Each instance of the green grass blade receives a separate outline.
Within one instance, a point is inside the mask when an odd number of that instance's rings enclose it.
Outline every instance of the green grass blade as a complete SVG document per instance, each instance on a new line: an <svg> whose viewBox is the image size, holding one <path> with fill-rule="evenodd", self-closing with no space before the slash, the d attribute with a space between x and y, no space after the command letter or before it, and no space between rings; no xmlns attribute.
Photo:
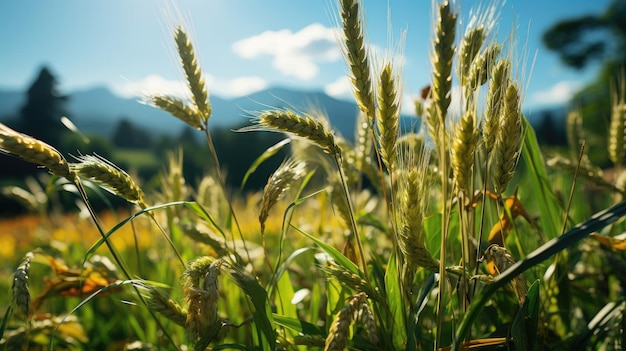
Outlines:
<svg viewBox="0 0 626 351"><path fill-rule="evenodd" d="M523 259L514 264L494 279L492 284L485 286L472 302L468 311L457 329L453 346L453 350L458 350L460 343L466 336L472 323L489 298L494 292L525 271L540 264L543 261L557 253L573 245L593 232L598 231L607 226L615 222L626 215L626 202L622 202L609 208L599 212L593 216L589 220L578 225L560 237L554 238L532 252Z"/></svg>
<svg viewBox="0 0 626 351"><path fill-rule="evenodd" d="M12 311L12 307L10 304L7 309L5 313L4 317L0 326L0 341L4 336L4 332L6 328L7 323Z"/></svg>
<svg viewBox="0 0 626 351"><path fill-rule="evenodd" d="M326 336L323 330L317 326L313 324L299 319L287 317L282 315L274 314L273 317L276 324L299 333L306 335L315 335Z"/></svg>
<svg viewBox="0 0 626 351"><path fill-rule="evenodd" d="M286 138L265 150L252 164L248 169L245 174L242 180L240 187L240 191L242 191L250 176L257 170L260 165L268 159L275 155L281 150L288 144L289 144L291 140L290 138Z"/></svg>
<svg viewBox="0 0 626 351"><path fill-rule="evenodd" d="M236 267L232 267L227 271L237 286L249 297L254 307L253 316L254 326L257 331L257 340L262 350L273 351L276 349L276 338L275 325L267 293L263 287L259 283L256 278L248 274L241 269Z"/></svg>
<svg viewBox="0 0 626 351"><path fill-rule="evenodd" d="M516 350L534 350L536 347L536 340L540 300L539 299L539 279L530 286L525 301L522 307L518 312L511 326L511 333Z"/></svg>
<svg viewBox="0 0 626 351"><path fill-rule="evenodd" d="M399 350L406 348L407 342L406 319L406 311L403 302L403 291L400 280L401 273L396 265L396 259L395 254L391 254L387 264L387 270L385 276L385 284L387 301L393 318L392 337L392 341L395 348Z"/></svg>
<svg viewBox="0 0 626 351"><path fill-rule="evenodd" d="M618 303L612 302L605 305L592 319L587 325L585 329L576 336L570 348L573 349L597 349L597 345L589 344L591 338L595 335L598 339L602 339L602 335L606 334L609 323L614 323L614 320L624 313L624 306L626 302L622 301Z"/></svg>
<svg viewBox="0 0 626 351"><path fill-rule="evenodd" d="M547 173L543 156L539 147L535 133L529 122L524 118L523 120L525 133L522 146L522 159L527 170L526 174L531 175L527 178L530 180L529 188L524 188L528 194L534 194L533 196L537 198L537 205L541 215L541 225L548 238L553 238L561 234L561 226L557 221L562 220L562 211L556 197L552 191L552 185Z"/></svg>
<svg viewBox="0 0 626 351"><path fill-rule="evenodd" d="M356 274L361 277L363 277L363 273L359 270L356 264L349 259L336 249L311 235L305 232L294 226L291 226L295 229L310 239L332 258L334 259L336 263L347 269L352 273Z"/></svg>
<svg viewBox="0 0 626 351"><path fill-rule="evenodd" d="M179 201L177 202L173 202L147 208L140 211L130 216L118 223L111 229L107 232L87 250L86 255L85 253L83 264L89 260L95 253L112 235L129 222L141 215L148 212L158 209L186 204L188 203L183 201Z"/></svg>

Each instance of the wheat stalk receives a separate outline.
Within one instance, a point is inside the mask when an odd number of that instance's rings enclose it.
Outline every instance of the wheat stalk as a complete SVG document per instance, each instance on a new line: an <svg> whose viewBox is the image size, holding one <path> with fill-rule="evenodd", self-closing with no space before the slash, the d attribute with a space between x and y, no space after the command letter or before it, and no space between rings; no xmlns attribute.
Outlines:
<svg viewBox="0 0 626 351"><path fill-rule="evenodd" d="M81 177L89 180L97 184L130 202L135 203L142 208L147 208L144 198L144 194L140 187L135 182L130 175L101 156L82 155L77 158L80 163L72 163L70 167L77 174Z"/></svg>
<svg viewBox="0 0 626 351"><path fill-rule="evenodd" d="M205 82L200 69L198 65L193 47L185 32L180 26L175 29L175 40L183 69L185 73L189 89L190 89L194 102L204 123L207 121L211 114L211 106L208 99L208 93L205 86Z"/></svg>
<svg viewBox="0 0 626 351"><path fill-rule="evenodd" d="M71 181L75 181L76 177L75 173L71 171L69 165L61 153L51 146L44 142L32 137L14 130L0 122L0 152L11 154L19 157L27 161L47 168L51 173L67 179Z"/></svg>
<svg viewBox="0 0 626 351"><path fill-rule="evenodd" d="M372 84L368 52L364 42L364 34L359 0L340 0L340 16L342 24L343 34L343 51L350 67L351 75L350 77L358 107L367 116L371 125L375 117L375 102Z"/></svg>

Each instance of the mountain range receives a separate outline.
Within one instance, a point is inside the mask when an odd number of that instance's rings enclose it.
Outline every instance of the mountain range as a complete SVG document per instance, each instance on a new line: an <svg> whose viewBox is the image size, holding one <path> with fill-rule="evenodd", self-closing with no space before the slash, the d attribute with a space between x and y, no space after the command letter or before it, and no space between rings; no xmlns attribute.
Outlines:
<svg viewBox="0 0 626 351"><path fill-rule="evenodd" d="M356 104L336 99L320 92L310 92L281 88L271 88L247 96L230 99L226 99L211 95L212 114L209 125L213 128L235 128L251 124L250 118L260 111L277 108L289 108L301 111L321 110L327 114L334 130L350 140L353 140L353 132L358 110ZM155 133L172 135L180 133L184 127L184 123L168 114L144 103L136 98L121 98L104 87L95 87L70 93L65 108L70 119L83 133L93 133L110 136L119 120L124 118L139 126L147 128ZM17 116L21 107L25 104L25 93L10 91L0 91L0 121ZM403 115L404 124L417 125L417 118Z"/></svg>

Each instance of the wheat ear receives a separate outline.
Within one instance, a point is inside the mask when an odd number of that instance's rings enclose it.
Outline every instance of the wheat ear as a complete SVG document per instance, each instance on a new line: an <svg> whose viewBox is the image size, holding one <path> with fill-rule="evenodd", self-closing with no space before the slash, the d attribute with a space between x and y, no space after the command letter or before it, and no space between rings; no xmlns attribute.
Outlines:
<svg viewBox="0 0 626 351"><path fill-rule="evenodd" d="M422 227L425 214L427 191L424 179L424 172L425 168L424 163L419 166L406 167L405 172L400 172L400 184L398 214L399 214L398 223L398 241L407 266L404 270L404 279L407 285L412 284L413 273L416 271L417 267L422 267L437 273L439 266L439 262L435 260L425 245L425 240Z"/></svg>
<svg viewBox="0 0 626 351"><path fill-rule="evenodd" d="M140 187L135 182L130 175L101 156L82 155L77 158L80 163L71 163L71 169L81 177L90 180L117 195L127 200L128 202L135 203L145 209L147 206L144 200L144 194Z"/></svg>
<svg viewBox="0 0 626 351"><path fill-rule="evenodd" d="M354 94L359 108L368 117L371 125L375 116L375 107L368 51L364 42L364 35L362 19L359 0L340 0L341 5L340 16L342 22L343 36L343 50L349 65L351 73L350 79L354 90Z"/></svg>
<svg viewBox="0 0 626 351"><path fill-rule="evenodd" d="M609 140L608 145L609 157L612 163L618 168L623 165L626 154L626 89L626 79L622 75L621 86L618 88L614 88L612 96L612 104L609 134Z"/></svg>
<svg viewBox="0 0 626 351"><path fill-rule="evenodd" d="M149 295L148 306L151 310L156 312L180 326L185 326L186 324L187 315L186 311L182 309L180 305L166 295L163 291L155 287L148 287Z"/></svg>
<svg viewBox="0 0 626 351"><path fill-rule="evenodd" d="M317 119L311 116L303 117L289 110L275 110L261 113L258 118L258 126L273 130L280 131L309 140L320 147L325 151L335 156L341 155L341 151L335 140L334 135L328 129L326 125ZM251 128L245 128L241 131L251 130Z"/></svg>
<svg viewBox="0 0 626 351"><path fill-rule="evenodd" d="M483 126L483 142L484 148L489 155L492 152L495 145L501 120L500 120L505 98L505 94L507 90L507 85L510 81L510 75L511 65L509 60L500 60L495 64L489 86L487 98L487 103L485 115L485 120Z"/></svg>
<svg viewBox="0 0 626 351"><path fill-rule="evenodd" d="M479 136L474 113L468 110L461 118L460 122L457 124L455 136L452 142L452 150L451 161L456 187L458 192L471 196L473 190L470 186L470 180L474 165L474 161L476 146L478 142Z"/></svg>
<svg viewBox="0 0 626 351"><path fill-rule="evenodd" d="M205 82L197 62L196 56L192 45L186 33L180 26L175 29L175 40L183 69L185 73L189 89L190 89L194 102L199 112L203 122L207 121L211 114L211 106L208 97L208 92L205 86Z"/></svg>
<svg viewBox="0 0 626 351"><path fill-rule="evenodd" d="M367 339L374 345L379 345L379 340L374 315L370 307L367 302L367 300L364 295L361 301L361 305L360 305L356 315L356 319L361 323L366 333Z"/></svg>
<svg viewBox="0 0 626 351"><path fill-rule="evenodd" d="M35 255L31 252L28 252L24 257L22 262L14 273L12 289L12 300L15 307L16 314L18 317L25 318L29 316L30 310L30 293L29 286L30 264Z"/></svg>
<svg viewBox="0 0 626 351"><path fill-rule="evenodd" d="M434 47L431 56L431 60L433 67L433 79L431 92L434 104L437 110L438 124L445 127L445 121L451 100L452 77L451 73L454 54L455 49L454 45L457 16L451 9L449 1L444 1L438 8L438 14L435 32Z"/></svg>
<svg viewBox="0 0 626 351"><path fill-rule="evenodd" d="M377 117L378 139L382 159L385 165L390 172L394 169L396 158L396 143L398 135L399 127L400 108L399 104L398 83L393 73L392 65L388 62L381 72L378 87L378 113Z"/></svg>
<svg viewBox="0 0 626 351"><path fill-rule="evenodd" d="M349 298L345 306L339 311L330 327L326 341L324 351L342 351L346 348L348 339L349 329L361 304L366 300L366 295L363 293L357 293L357 294Z"/></svg>
<svg viewBox="0 0 626 351"><path fill-rule="evenodd" d="M470 71L473 66L474 61L475 61L486 38L486 31L484 26L479 26L470 29L464 36L460 45L459 58L459 63L461 82L463 86L467 86L467 80L470 75Z"/></svg>
<svg viewBox="0 0 626 351"><path fill-rule="evenodd" d="M494 182L494 189L497 195L503 195L509 182L513 176L519 155L519 146L522 135L522 118L519 91L515 83L509 83L504 98L504 107L502 113L502 123L496 139L496 150Z"/></svg>
<svg viewBox="0 0 626 351"><path fill-rule="evenodd" d="M201 130L204 128L198 113L195 109L184 104L182 100L166 96L155 96L151 98L151 103L155 106L164 111L167 112L196 129Z"/></svg>
<svg viewBox="0 0 626 351"><path fill-rule="evenodd" d="M332 262L322 267L322 270L330 276L334 278L344 286L359 292L363 292L372 299L379 302L384 303L384 297L376 290L372 286L369 282L358 275L351 272L344 267L333 262Z"/></svg>
<svg viewBox="0 0 626 351"><path fill-rule="evenodd" d="M191 262L185 271L184 276L185 280L183 288L183 291L187 305L187 314L185 324L187 329L189 340L193 341L203 336L203 332L209 329L218 319L217 311L218 295L218 277L223 260L214 260L208 257L201 257Z"/></svg>
<svg viewBox="0 0 626 351"><path fill-rule="evenodd" d="M265 223L271 209L280 199L289 188L306 174L306 164L303 162L296 162L292 160L291 161L285 162L270 176L264 188L261 208L259 216L259 220L261 227L261 233L263 234L265 230Z"/></svg>
<svg viewBox="0 0 626 351"><path fill-rule="evenodd" d="M493 44L486 47L484 51L475 59L468 73L468 79L465 81L464 86L468 98L470 93L471 92L476 91L479 87L487 82L492 71L497 58L501 50L501 46L497 44Z"/></svg>
<svg viewBox="0 0 626 351"><path fill-rule="evenodd" d="M70 170L69 165L61 153L51 146L44 142L32 137L14 130L4 124L0 123L0 151L17 156L27 161L47 168L51 173L67 179L71 181L75 181L76 177L75 173Z"/></svg>
<svg viewBox="0 0 626 351"><path fill-rule="evenodd" d="M567 142L570 149L571 155L575 158L584 142L585 136L583 127L582 118L578 110L573 110L568 113L566 120L566 130Z"/></svg>

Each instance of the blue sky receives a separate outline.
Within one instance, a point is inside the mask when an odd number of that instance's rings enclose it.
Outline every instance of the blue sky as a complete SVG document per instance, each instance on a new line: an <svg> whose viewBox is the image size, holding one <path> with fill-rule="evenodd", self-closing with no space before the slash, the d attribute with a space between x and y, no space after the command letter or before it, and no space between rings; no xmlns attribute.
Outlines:
<svg viewBox="0 0 626 351"><path fill-rule="evenodd" d="M42 64L50 67L59 80L61 91L65 93L104 84L120 95L128 96L145 94L158 90L177 95L184 87L171 36L171 29L180 19L169 0L118 0L96 1L74 0L52 1L21 0L0 2L0 89L22 90L28 86ZM336 13L334 0L179 0L176 5L187 27L191 29L199 58L207 80L210 93L224 97L235 97L273 86L278 86L323 91L340 98L350 97L350 92L345 77L347 69L333 34ZM510 38L511 28L515 28L518 45L518 57L537 58L531 72L529 63L523 75L527 90L525 100L526 107L536 109L565 101L579 87L593 77L595 68L578 71L562 66L555 53L547 51L541 44L541 36L545 29L560 19L603 11L610 0L508 0L501 8L496 30L500 40ZM422 87L429 84L432 10L430 0L364 0L369 40L374 47L393 49L404 54L404 94L408 97L417 95ZM462 8L460 20L467 24L471 8L481 2L473 0L456 1L455 6ZM405 29L407 34L402 48L398 50L398 40ZM495 1L483 1L484 8Z"/></svg>

